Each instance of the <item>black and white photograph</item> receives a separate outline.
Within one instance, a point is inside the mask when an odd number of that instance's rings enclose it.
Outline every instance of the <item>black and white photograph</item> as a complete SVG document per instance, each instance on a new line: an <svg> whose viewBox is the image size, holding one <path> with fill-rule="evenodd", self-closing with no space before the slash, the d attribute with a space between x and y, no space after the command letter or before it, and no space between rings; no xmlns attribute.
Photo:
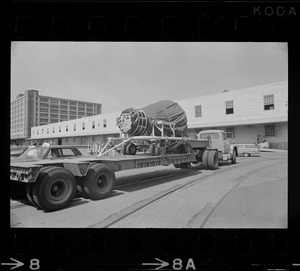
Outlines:
<svg viewBox="0 0 300 271"><path fill-rule="evenodd" d="M286 42L68 42L31 42L11 41L10 125L10 228L90 228L237 229L288 229L288 46Z"/></svg>

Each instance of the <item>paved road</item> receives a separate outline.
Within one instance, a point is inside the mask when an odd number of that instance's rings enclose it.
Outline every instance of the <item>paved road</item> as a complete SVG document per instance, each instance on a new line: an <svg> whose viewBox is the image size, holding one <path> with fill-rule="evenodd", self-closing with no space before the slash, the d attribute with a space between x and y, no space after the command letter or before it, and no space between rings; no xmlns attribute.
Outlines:
<svg viewBox="0 0 300 271"><path fill-rule="evenodd" d="M287 228L287 153L275 153L267 152L261 154L261 157L238 157L237 164L222 163L218 169L214 171L203 169L201 165L186 169L176 169L172 166L158 167L120 172L116 174L118 185L111 196L105 200L94 201L81 197L75 198L69 207L55 212L45 212L29 205L27 199L17 200L11 200L11 227L84 227L99 228L103 227L122 228L255 228Z"/></svg>

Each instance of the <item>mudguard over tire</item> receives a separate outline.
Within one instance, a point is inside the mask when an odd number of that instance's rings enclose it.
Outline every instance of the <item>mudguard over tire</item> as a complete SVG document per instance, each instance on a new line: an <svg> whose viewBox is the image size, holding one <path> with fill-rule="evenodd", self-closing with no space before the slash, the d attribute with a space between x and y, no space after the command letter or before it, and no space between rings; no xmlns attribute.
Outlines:
<svg viewBox="0 0 300 271"><path fill-rule="evenodd" d="M112 192L114 188L116 179L113 171L111 168L104 164L95 164L91 166L90 167L86 176L84 180L84 190L89 197L94 200L102 199L108 197Z"/></svg>
<svg viewBox="0 0 300 271"><path fill-rule="evenodd" d="M33 186L32 192L34 201L41 209L48 211L53 211L65 208L67 206L68 206L73 199L76 193L76 181L74 177L67 169L59 167L49 167L40 173L36 181Z"/></svg>
<svg viewBox="0 0 300 271"><path fill-rule="evenodd" d="M208 168L214 170L218 168L219 163L218 152L215 150L210 150L208 153Z"/></svg>

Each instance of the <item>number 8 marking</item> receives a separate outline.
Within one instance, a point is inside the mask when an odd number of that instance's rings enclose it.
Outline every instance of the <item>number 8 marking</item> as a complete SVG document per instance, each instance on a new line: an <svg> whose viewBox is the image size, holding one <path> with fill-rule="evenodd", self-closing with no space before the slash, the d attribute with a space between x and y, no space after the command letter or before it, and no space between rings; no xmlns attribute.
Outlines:
<svg viewBox="0 0 300 271"><path fill-rule="evenodd" d="M33 270L38 270L40 267L40 261L37 259L31 259L30 264L30 269Z"/></svg>

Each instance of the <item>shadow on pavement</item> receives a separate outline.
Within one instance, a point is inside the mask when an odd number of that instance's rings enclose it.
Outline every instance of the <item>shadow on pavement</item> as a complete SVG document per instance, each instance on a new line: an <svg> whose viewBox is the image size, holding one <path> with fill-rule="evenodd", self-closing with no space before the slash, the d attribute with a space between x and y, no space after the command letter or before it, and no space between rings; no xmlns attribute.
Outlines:
<svg viewBox="0 0 300 271"><path fill-rule="evenodd" d="M198 166L194 166L187 169L177 169L165 171L162 175L162 172L157 172L145 173L137 175L122 177L121 179L117 180L117 184L115 188L117 191L132 192L144 189L165 183L175 181L179 179L193 176L203 174L199 170L204 168Z"/></svg>

